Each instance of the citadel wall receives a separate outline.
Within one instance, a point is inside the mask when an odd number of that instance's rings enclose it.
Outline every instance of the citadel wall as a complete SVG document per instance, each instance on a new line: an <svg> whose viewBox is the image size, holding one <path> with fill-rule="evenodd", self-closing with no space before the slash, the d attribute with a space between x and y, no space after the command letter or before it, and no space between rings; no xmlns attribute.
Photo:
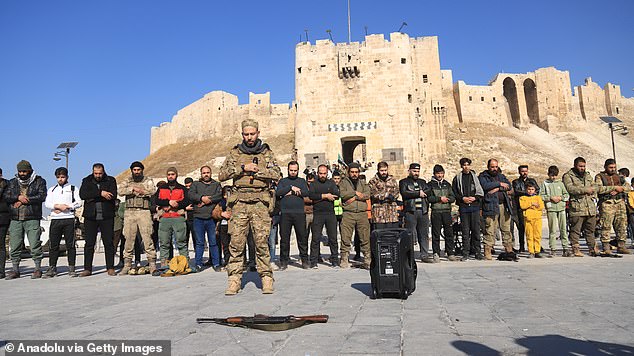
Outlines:
<svg viewBox="0 0 634 356"><path fill-rule="evenodd" d="M474 122L526 129L532 124L549 131L574 129L586 122L606 115L634 119L634 98L622 98L620 86L608 82L603 89L589 78L571 90L570 73L553 67L541 68L529 73L499 73L486 85L470 85L460 80L454 83L451 70L441 70L437 36L412 38L402 33L391 33L388 41L382 34L367 35L364 42L334 43L328 40L317 40L315 44L304 42L296 45L295 84L295 100L290 104L271 104L270 93L261 94L249 93L249 103L240 105L235 95L221 91L214 91L178 111L171 120L151 129L151 154L166 145L217 138L239 137L241 121L247 118L258 120L264 138L269 135L294 134L296 152L291 153L303 167L315 167L322 163L334 163L341 157L345 161L359 160L364 163L386 161L397 168L416 161L426 165L443 160L446 153L446 126Z"/></svg>
<svg viewBox="0 0 634 356"><path fill-rule="evenodd" d="M213 138L240 137L240 122L248 118L257 120L260 126L260 130L267 135L293 133L294 113L288 104L270 104L270 93L259 94L249 93L249 104L239 105L237 96L223 91L213 91L177 112L170 122L164 122L160 126L151 128L151 142L150 153L156 152L160 148L171 144L198 141Z"/></svg>

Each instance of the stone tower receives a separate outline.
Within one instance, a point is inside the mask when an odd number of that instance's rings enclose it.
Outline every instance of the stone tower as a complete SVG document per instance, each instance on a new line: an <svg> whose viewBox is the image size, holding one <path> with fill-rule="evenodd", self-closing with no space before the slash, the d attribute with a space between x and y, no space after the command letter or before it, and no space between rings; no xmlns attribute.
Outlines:
<svg viewBox="0 0 634 356"><path fill-rule="evenodd" d="M296 92L295 143L300 164L314 168L319 164L329 162L334 163L340 155L347 163L357 159L364 163L386 161L392 165L406 165L412 162L427 164L443 160L446 152L445 125L447 118L447 99L443 98L443 74L440 69L437 37L412 38L402 33L391 33L389 42L380 34L366 36L364 42L341 43L335 44L328 40L318 40L314 46L306 42L296 45Z"/></svg>

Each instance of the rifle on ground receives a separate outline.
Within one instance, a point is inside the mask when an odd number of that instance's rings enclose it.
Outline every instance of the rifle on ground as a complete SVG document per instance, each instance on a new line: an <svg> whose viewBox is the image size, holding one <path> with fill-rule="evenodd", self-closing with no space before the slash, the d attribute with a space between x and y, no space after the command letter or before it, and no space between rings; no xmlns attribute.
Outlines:
<svg viewBox="0 0 634 356"><path fill-rule="evenodd" d="M260 314L256 314L252 317L246 317L242 316L223 318L197 318L197 323L214 323L228 326L250 328L268 331L281 331L296 328L306 324L317 323L327 323L329 316L327 315L293 316L294 315L282 316L269 316Z"/></svg>

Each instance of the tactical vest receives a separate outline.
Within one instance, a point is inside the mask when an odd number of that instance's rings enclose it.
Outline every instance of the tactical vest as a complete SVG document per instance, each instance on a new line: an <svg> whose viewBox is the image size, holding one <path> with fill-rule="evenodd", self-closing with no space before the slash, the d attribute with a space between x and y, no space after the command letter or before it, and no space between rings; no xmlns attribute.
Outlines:
<svg viewBox="0 0 634 356"><path fill-rule="evenodd" d="M617 174L610 176L604 172L600 172L599 175L602 181L603 186L622 186L625 182L624 178ZM625 191L614 195L609 194L611 193L604 194L600 194L599 197L600 202L608 200L612 200L625 199L626 195Z"/></svg>
<svg viewBox="0 0 634 356"><path fill-rule="evenodd" d="M133 195L128 195L125 200L126 208L131 209L131 208L136 209L145 209L149 210L150 206L150 196L145 197L141 197ZM144 185L146 180L145 178L140 182L136 182L132 181L130 184L131 187L138 187L143 189L147 189Z"/></svg>
<svg viewBox="0 0 634 356"><path fill-rule="evenodd" d="M239 192L261 192L267 190L269 187L268 179L258 179L251 171L248 174L234 178L234 187ZM240 152L236 161L236 171L241 172L243 166L251 163L255 163L255 159L257 158L257 164L260 171L267 169L267 164L264 153L268 151L266 149L264 152L257 154L247 154Z"/></svg>

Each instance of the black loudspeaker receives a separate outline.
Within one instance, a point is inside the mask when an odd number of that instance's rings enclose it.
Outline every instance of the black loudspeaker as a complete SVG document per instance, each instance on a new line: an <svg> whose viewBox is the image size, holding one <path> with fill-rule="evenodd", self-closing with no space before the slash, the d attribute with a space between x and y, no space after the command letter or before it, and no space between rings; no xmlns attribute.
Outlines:
<svg viewBox="0 0 634 356"><path fill-rule="evenodd" d="M372 292L373 298L394 297L405 299L416 289L417 267L414 258L414 253L411 232L405 229L396 228L394 229L378 229L373 231L370 238L372 259L370 269Z"/></svg>

